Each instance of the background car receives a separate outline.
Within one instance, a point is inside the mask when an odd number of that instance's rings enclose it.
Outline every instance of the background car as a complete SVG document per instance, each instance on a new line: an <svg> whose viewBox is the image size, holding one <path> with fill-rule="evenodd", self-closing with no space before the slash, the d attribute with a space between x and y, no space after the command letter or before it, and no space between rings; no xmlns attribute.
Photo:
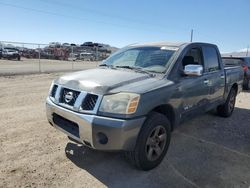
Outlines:
<svg viewBox="0 0 250 188"><path fill-rule="evenodd" d="M250 57L223 57L222 59L225 66L231 66L233 65L238 66L242 66L243 70L244 70L244 74L243 89L248 90L250 89Z"/></svg>
<svg viewBox="0 0 250 188"><path fill-rule="evenodd" d="M11 59L17 59L19 61L21 60L21 56L18 49L14 48L4 48L2 51L2 58L5 58L10 60Z"/></svg>

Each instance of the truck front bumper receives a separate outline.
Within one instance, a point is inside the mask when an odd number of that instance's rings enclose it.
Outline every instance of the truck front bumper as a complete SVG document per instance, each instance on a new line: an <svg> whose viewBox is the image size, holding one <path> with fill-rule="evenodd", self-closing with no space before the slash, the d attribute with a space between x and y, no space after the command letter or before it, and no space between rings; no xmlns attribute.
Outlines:
<svg viewBox="0 0 250 188"><path fill-rule="evenodd" d="M77 141L86 145L94 149L103 150L132 150L135 146L137 137L141 127L145 120L145 117L141 117L139 118L126 120L99 116L95 115L88 114L84 114L72 111L59 106L55 104L47 97L46 104L46 111L48 120L51 125L65 133L70 137Z"/></svg>

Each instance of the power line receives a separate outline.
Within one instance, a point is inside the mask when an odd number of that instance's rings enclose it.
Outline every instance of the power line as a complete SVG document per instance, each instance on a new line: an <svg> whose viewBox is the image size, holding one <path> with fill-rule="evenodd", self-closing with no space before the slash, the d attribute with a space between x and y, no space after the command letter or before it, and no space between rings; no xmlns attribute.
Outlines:
<svg viewBox="0 0 250 188"><path fill-rule="evenodd" d="M69 8L69 7L75 10L78 9L78 10L88 12L92 14L95 14L107 17L114 19L124 20L126 21L147 25L161 27L161 28L166 26L156 24L150 24L142 20L134 19L118 15L110 14L106 14L108 13L98 11L93 9L78 7L80 6L75 6L71 4L55 0L51 0L47 1L48 0L38 0L44 3L52 4L57 5L63 6Z"/></svg>
<svg viewBox="0 0 250 188"><path fill-rule="evenodd" d="M56 0L39 0L39 1L50 4L58 5L63 6L68 8L70 7L75 10L77 9L81 11L81 12L83 11L88 12L92 14L95 14L107 17L114 19L119 19L119 21L122 20L132 22L136 24L147 25L152 27L152 26L160 28L166 28L166 26L159 24L157 24L153 23L153 24L146 22L145 21L131 18L122 16L115 14L108 14L105 12L98 11L93 9L83 7L75 6L71 4ZM181 29L177 29L179 30L187 32L190 29L182 28Z"/></svg>
<svg viewBox="0 0 250 188"><path fill-rule="evenodd" d="M103 21L97 20L91 20L87 18L73 16L61 14L59 13L52 12L39 9L30 8L22 6L12 4L1 2L0 3L2 5L16 8L23 9L29 11L42 13L45 14L56 16L63 17L85 21L93 23L93 22L98 23L104 24L107 25L111 25L117 27L121 27L129 29L138 30L142 30L141 28L137 28L121 24L116 24ZM166 31L161 30L157 29L147 28L147 30L150 30L154 32L155 33L165 33L166 35ZM146 30L144 29L143 29L144 31Z"/></svg>
<svg viewBox="0 0 250 188"><path fill-rule="evenodd" d="M131 26L130 26L123 24L112 23L104 21L91 19L80 17L69 15L62 14L60 13L54 12L38 9L26 7L8 3L2 2L0 0L0 4L5 5L3 6L15 7L13 8L23 9L29 11L37 12L45 14L50 15L61 17L69 18L71 19L75 19L92 23L94 22L97 23L101 23L101 24L113 26L119 28L125 28L133 30L141 30L145 31L145 28L147 31L151 31L154 33L160 33L164 34L169 33L173 33L177 32L175 30L169 31L169 29L165 30L163 30L161 29L166 27L162 25L161 25L145 23L138 20L128 18L120 16L107 14L106 13L97 11L92 9L88 9L84 8L84 10L89 12L97 14L104 15L108 17L114 17L132 22L143 25L150 25L150 27L144 28L138 28ZM76 9L83 10L79 7L76 7L71 5L67 3L63 3L59 1L56 1L54 0L54 4L58 2L58 4L60 4L64 6L68 6L73 8ZM183 31L184 34L184 32L187 34L188 29L178 29L179 31ZM53 3L53 1L48 1L51 3ZM45 2L44 0L40 0L40 1ZM159 28L154 28L157 27Z"/></svg>

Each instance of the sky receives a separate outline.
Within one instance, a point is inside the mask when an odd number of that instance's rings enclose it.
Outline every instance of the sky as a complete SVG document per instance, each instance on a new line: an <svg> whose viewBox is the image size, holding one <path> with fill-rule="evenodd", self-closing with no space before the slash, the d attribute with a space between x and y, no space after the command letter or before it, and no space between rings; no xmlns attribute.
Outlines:
<svg viewBox="0 0 250 188"><path fill-rule="evenodd" d="M228 52L237 51L250 45L250 0L211 0L207 1L195 0L122 0L70 0L0 0L0 41L10 41L36 43L62 42L81 44L87 41L91 41L109 44L119 48L133 43L158 41L189 42L190 38L191 29L193 29L193 42L208 42L217 44L222 52Z"/></svg>

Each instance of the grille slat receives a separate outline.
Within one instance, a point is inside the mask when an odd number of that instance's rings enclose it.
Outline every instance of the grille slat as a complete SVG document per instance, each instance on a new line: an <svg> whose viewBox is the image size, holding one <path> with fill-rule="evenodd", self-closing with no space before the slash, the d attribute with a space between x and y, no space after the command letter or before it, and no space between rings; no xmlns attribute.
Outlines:
<svg viewBox="0 0 250 188"><path fill-rule="evenodd" d="M99 96L94 94L89 93L81 95L80 94L82 93L79 91L74 90L62 87L57 86L59 85L54 85L52 88L50 96L54 98L56 97L57 90L61 90L59 92L59 101L58 99L59 105L65 106L63 107L71 109L76 105L76 109L77 108L79 107L78 104L75 104L78 99L79 100L82 100L80 104L79 103L80 107L80 110L85 111L92 111L94 110ZM85 96L83 99L82 98L84 96ZM78 97L82 97L80 98Z"/></svg>
<svg viewBox="0 0 250 188"><path fill-rule="evenodd" d="M98 97L97 95L91 94L87 94L85 98L82 103L81 108L82 106L82 110L88 110L86 111L94 110L94 108L96 104Z"/></svg>
<svg viewBox="0 0 250 188"><path fill-rule="evenodd" d="M80 92L78 91L70 90L72 89L63 88L61 92L60 101L60 103L62 103L72 106L74 106L75 103L78 96L79 96Z"/></svg>
<svg viewBox="0 0 250 188"><path fill-rule="evenodd" d="M51 93L51 97L55 98L56 92L58 88L58 85L54 85L52 88Z"/></svg>

